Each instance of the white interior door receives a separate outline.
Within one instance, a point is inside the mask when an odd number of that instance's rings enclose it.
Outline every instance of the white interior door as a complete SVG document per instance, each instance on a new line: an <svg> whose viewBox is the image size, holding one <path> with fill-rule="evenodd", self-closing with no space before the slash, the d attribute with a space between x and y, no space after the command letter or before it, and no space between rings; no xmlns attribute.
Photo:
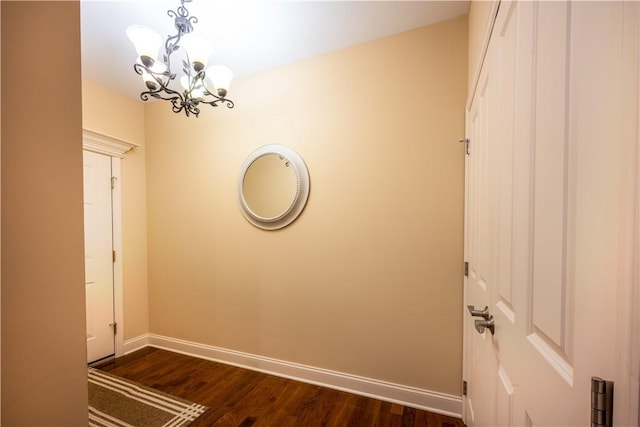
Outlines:
<svg viewBox="0 0 640 427"><path fill-rule="evenodd" d="M638 215L636 209L638 130L638 4L622 2L501 2L499 6L487 52L467 118L467 133L471 143L466 168L467 190L465 254L469 266L465 292L465 303L480 310L487 306L495 326L495 333L475 331L475 322L484 320L465 312L465 379L468 383L465 404L465 422L470 426L583 426L591 424L591 377L596 376L615 382L614 425L629 426L638 424L638 350L633 348L638 289L637 262Z"/></svg>
<svg viewBox="0 0 640 427"><path fill-rule="evenodd" d="M84 151L84 198L85 240L85 278L86 300L87 336L87 352L88 362L92 362L115 354L114 311L113 233L112 228L112 159L108 156Z"/></svg>

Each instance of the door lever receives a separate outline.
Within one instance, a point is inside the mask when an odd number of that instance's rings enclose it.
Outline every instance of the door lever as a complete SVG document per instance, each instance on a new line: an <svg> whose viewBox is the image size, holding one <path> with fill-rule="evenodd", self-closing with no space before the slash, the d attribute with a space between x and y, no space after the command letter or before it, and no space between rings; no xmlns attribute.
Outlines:
<svg viewBox="0 0 640 427"><path fill-rule="evenodd" d="M487 321L489 320L491 316L489 312L488 306L487 306L482 310L478 310L472 305L467 305L468 309L472 317L481 317Z"/></svg>
<svg viewBox="0 0 640 427"><path fill-rule="evenodd" d="M495 325L494 321L493 316L488 316L490 317L486 320L481 320L479 319L474 321L475 327L478 333L483 334L485 329L489 329L489 330L493 336L495 332Z"/></svg>

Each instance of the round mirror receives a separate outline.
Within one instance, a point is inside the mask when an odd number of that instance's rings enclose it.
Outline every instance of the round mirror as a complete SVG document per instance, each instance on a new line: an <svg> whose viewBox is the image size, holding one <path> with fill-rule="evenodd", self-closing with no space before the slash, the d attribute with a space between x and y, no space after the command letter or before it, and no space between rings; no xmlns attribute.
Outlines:
<svg viewBox="0 0 640 427"><path fill-rule="evenodd" d="M291 223L302 211L307 201L309 189L309 177L307 168L301 157L293 150L285 146L274 144L270 144L259 148L250 154L242 165L238 180L238 193L240 208L247 219L254 225L264 229L273 230L281 228Z"/></svg>

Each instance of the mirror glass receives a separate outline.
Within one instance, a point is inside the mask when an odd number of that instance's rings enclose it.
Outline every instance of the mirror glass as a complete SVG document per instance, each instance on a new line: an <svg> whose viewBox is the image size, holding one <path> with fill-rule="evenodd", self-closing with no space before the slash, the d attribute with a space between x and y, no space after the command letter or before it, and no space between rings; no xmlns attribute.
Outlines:
<svg viewBox="0 0 640 427"><path fill-rule="evenodd" d="M244 176L242 187L242 193L247 204L253 213L263 218L274 218L287 211L295 200L297 191L297 180L294 169L290 165L289 160L277 154L265 154L254 161L248 168Z"/></svg>
<svg viewBox="0 0 640 427"><path fill-rule="evenodd" d="M247 220L257 227L270 230L279 229L293 222L302 211L307 201L309 190L309 177L307 168L300 155L290 148L279 144L271 144L260 147L249 155L243 164L238 179L238 199L241 210Z"/></svg>

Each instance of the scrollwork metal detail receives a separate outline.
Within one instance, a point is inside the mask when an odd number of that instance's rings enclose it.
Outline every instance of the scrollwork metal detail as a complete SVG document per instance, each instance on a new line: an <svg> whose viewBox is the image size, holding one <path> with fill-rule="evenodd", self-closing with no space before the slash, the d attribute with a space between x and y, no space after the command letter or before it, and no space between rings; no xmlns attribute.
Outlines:
<svg viewBox="0 0 640 427"><path fill-rule="evenodd" d="M163 56L164 71L159 71L155 63L149 64L134 63L134 71L145 78L145 82L148 90L141 93L140 98L145 102L152 98L166 100L172 102L172 111L176 113L184 112L187 117L192 114L198 117L200 111L199 104L207 104L213 107L226 104L227 108L234 108L234 102L223 96L219 96L209 91L205 83L205 70L195 71L188 62L183 61L183 70L188 77L190 83L188 88L181 92L169 88L169 84L176 78L176 74L171 72L171 55L180 48L180 41L183 36L193 31L193 25L198 22L198 17L190 16L185 4L193 0L181 0L181 5L175 10L167 10L168 16L174 19L177 34L168 37L165 42L165 52Z"/></svg>

